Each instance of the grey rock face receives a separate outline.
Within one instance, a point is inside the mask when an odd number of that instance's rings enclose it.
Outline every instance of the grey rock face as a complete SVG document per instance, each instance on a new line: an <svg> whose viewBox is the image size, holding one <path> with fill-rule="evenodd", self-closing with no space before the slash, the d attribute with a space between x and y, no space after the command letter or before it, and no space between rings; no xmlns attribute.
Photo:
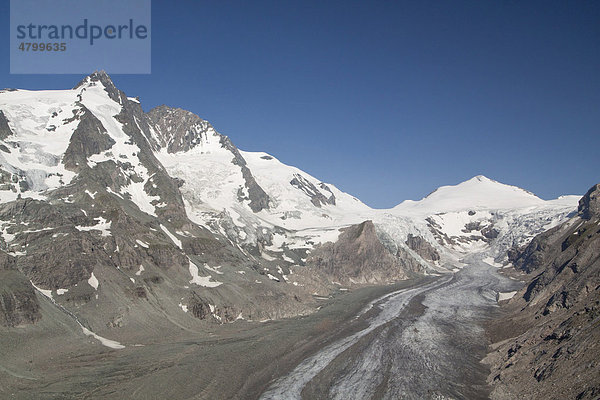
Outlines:
<svg viewBox="0 0 600 400"><path fill-rule="evenodd" d="M322 189L330 193L330 195L331 196L327 197L327 203L332 205L336 205L336 200L335 196L331 190L326 184L320 182L319 187Z"/></svg>
<svg viewBox="0 0 600 400"><path fill-rule="evenodd" d="M495 228L491 226L485 226L481 231L482 234L486 239L491 240L497 238L500 232Z"/></svg>
<svg viewBox="0 0 600 400"><path fill-rule="evenodd" d="M188 300L188 307L194 317L204 320L212 317L212 313L210 308L210 304L195 293L193 293Z"/></svg>
<svg viewBox="0 0 600 400"><path fill-rule="evenodd" d="M7 121L6 117L2 111L0 111L0 140L2 140L6 138L12 134L12 132L8 124L8 119Z"/></svg>
<svg viewBox="0 0 600 400"><path fill-rule="evenodd" d="M3 251L0 251L0 326L13 327L24 324L29 324L34 323L41 318L41 314L39 310L39 304L33 287L22 274L18 271L15 258L7 254Z"/></svg>
<svg viewBox="0 0 600 400"><path fill-rule="evenodd" d="M530 273L544 265L549 257L551 257L549 250L550 246L549 240L560 228L556 227L537 236L523 249L513 249L508 252L509 261L513 263L517 268L522 269L525 273Z"/></svg>
<svg viewBox="0 0 600 400"><path fill-rule="evenodd" d="M418 254L426 260L435 261L439 260L440 258L439 254L432 245L420 236L414 236L411 234L409 234L406 241L407 246Z"/></svg>
<svg viewBox="0 0 600 400"><path fill-rule="evenodd" d="M109 150L115 143L113 139L107 134L105 129L97 118L91 112L81 105L82 110L73 117L80 120L78 126L73 133L68 147L63 157L63 162L66 168L72 170L76 171L80 170L80 166L86 165L88 156L98 154L102 151Z"/></svg>
<svg viewBox="0 0 600 400"><path fill-rule="evenodd" d="M408 274L409 272L416 273L421 273L425 270L424 266L417 261L413 255L408 252L405 248L399 246L396 251L395 256L398 263L403 271Z"/></svg>
<svg viewBox="0 0 600 400"><path fill-rule="evenodd" d="M15 237L10 246L20 249L28 248L26 254L18 257L16 263L19 269L35 284L45 288L57 289L70 287L89 278L94 266L102 264L107 265L112 265L112 261L102 249L102 244L87 232L80 232L74 228L74 222L64 215L59 208L42 201L27 199L23 199L0 205L0 220L14 223L12 230ZM55 240L54 234L62 231L61 240Z"/></svg>
<svg viewBox="0 0 600 400"><path fill-rule="evenodd" d="M372 221L366 221L360 224L343 229L336 243L327 242L311 252L307 260L307 265L314 267L332 279L344 284L387 283L396 280L406 279L407 274L398 260L381 242L377 235Z"/></svg>
<svg viewBox="0 0 600 400"><path fill-rule="evenodd" d="M529 274L527 285L505 307L506 315L490 327L497 341L513 336L517 332L521 334L499 345L489 357L492 365L492 374L489 379L495 386L492 398L499 399L514 398L518 396L532 398L562 398L595 399L600 391L600 351L595 344L600 342L598 319L600 315L600 221L599 215L588 211L595 201L593 194L598 189L596 184L582 200L583 208L581 215L535 238L517 259L516 266Z"/></svg>
<svg viewBox="0 0 600 400"><path fill-rule="evenodd" d="M587 219L591 219L592 217L600 215L600 184L596 184L591 188L588 191L582 198L579 202L578 212L583 218Z"/></svg>
<svg viewBox="0 0 600 400"><path fill-rule="evenodd" d="M241 168L243 177L245 181L245 185L247 189L250 202L249 205L253 212L258 212L264 209L269 209L269 197L256 181L248 167L245 160L228 137L222 136L220 140L221 145L232 153L234 157L232 162Z"/></svg>
<svg viewBox="0 0 600 400"><path fill-rule="evenodd" d="M139 103L129 100L124 92L117 89L111 79L104 71L94 73L82 81L75 87L85 91L88 85L101 83L111 99L122 105L121 113L115 117L122 125L123 132L130 138L128 142L137 145L140 149L136 156L152 178L146 182L144 190L148 195L158 197L165 206L156 210L160 216L170 221L174 226L181 227L189 223L177 181L170 177L162 165L155 157L154 151L161 147L152 131L154 127L153 122L143 111ZM65 164L70 163L66 167L77 165L76 171L80 174L76 179L85 184L91 182L118 193L121 188L132 182L140 181L134 166L114 155L113 159L91 167L80 160L86 160L89 155L101 152L105 149L110 150L114 142L105 134L106 130L94 116L88 115L84 107L82 115L74 117L81 117L79 128L74 134L68 150L65 156Z"/></svg>
<svg viewBox="0 0 600 400"><path fill-rule="evenodd" d="M185 152L200 144L203 136L206 137L208 131L213 128L209 123L191 112L181 109L162 105L154 108L146 114L156 126L160 141L160 146L167 149L169 153Z"/></svg>

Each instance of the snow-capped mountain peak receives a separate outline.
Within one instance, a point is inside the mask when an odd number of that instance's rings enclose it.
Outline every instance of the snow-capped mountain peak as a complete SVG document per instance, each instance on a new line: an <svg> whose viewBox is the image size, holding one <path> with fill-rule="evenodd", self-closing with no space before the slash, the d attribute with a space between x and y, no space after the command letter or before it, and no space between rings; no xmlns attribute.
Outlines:
<svg viewBox="0 0 600 400"><path fill-rule="evenodd" d="M163 105L156 107L149 111L147 115L156 125L159 140L161 147L166 149L168 153L186 152L197 146L203 147L218 146L223 137L217 133L209 122L188 111L178 108L173 108Z"/></svg>
<svg viewBox="0 0 600 400"><path fill-rule="evenodd" d="M393 211L402 214L406 213L431 214L476 209L509 209L522 208L542 205L544 201L533 194L521 188L501 183L481 175L476 176L456 185L442 186L419 201L406 200L394 208Z"/></svg>

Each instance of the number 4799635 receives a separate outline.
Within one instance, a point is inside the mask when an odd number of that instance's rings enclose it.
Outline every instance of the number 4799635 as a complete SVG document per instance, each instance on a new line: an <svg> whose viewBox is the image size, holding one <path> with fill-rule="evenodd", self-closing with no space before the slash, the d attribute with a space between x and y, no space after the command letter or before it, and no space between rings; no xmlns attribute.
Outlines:
<svg viewBox="0 0 600 400"><path fill-rule="evenodd" d="M32 42L20 42L18 49L21 51L52 51L59 52L66 51L67 47L66 48L66 43L62 42L61 43L55 42L42 43Z"/></svg>

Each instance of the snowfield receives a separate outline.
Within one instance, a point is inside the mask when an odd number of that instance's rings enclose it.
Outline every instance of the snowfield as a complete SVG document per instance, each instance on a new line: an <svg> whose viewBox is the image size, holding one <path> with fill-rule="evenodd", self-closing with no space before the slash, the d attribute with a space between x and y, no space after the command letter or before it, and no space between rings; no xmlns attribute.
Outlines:
<svg viewBox="0 0 600 400"><path fill-rule="evenodd" d="M6 150L0 153L0 165L3 170L24 178L31 190L24 191L18 184L16 193L1 191L0 200L5 201L13 201L19 193L24 197L43 198L43 191L56 188L69 183L75 175L72 171L66 170L62 161L62 156L68 148L72 134L79 124L79 119L72 118L81 111L77 103L77 90L37 91L17 90L0 92L0 109L8 121L8 125L14 134L0 141Z"/></svg>

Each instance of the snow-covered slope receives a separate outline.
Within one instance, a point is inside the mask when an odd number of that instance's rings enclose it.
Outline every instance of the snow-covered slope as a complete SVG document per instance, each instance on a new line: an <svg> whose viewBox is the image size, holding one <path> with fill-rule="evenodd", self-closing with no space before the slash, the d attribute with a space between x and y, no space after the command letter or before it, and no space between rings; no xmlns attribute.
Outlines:
<svg viewBox="0 0 600 400"><path fill-rule="evenodd" d="M491 209L511 209L543 205L544 201L533 194L520 188L503 184L480 175L453 186L443 186L437 189L420 201L407 200L393 208L393 212L403 215L428 214L466 210Z"/></svg>
<svg viewBox="0 0 600 400"><path fill-rule="evenodd" d="M43 192L69 183L76 174L65 169L62 157L70 143L70 138L80 122L75 116L81 111L77 103L77 91L72 90L56 91L37 91L15 90L0 92L0 125L4 119L6 134L1 135L0 167L10 176L3 176L3 186L0 195L2 201L15 200L20 193L23 197L43 198Z"/></svg>
<svg viewBox="0 0 600 400"><path fill-rule="evenodd" d="M479 175L457 185L441 187L419 201L408 200L389 210L381 210L375 220L398 241L402 241L408 234L419 235L431 242L442 255L441 265L445 262L455 266L461 266L459 260L469 253L478 252L488 252L491 258L505 262L507 249L524 245L535 235L559 224L569 217L576 209L579 196L563 196L554 200L546 201L523 189L501 183Z"/></svg>
<svg viewBox="0 0 600 400"><path fill-rule="evenodd" d="M332 184L325 183L301 170L283 163L269 154L260 152L247 152L241 151L258 183L269 195L271 200L269 209L261 211L259 215L273 224L289 229L297 230L311 228L345 225L360 222L359 215L367 214L372 210L355 197L341 191Z"/></svg>
<svg viewBox="0 0 600 400"><path fill-rule="evenodd" d="M182 180L181 190L188 216L195 222L227 237L231 241L245 250L269 261L279 260L285 264L294 265L296 261L283 254L283 249L311 249L316 244L336 240L340 233L338 229L367 220L372 213L370 208L355 198L297 168L284 164L267 153L239 151L228 138L218 133L210 124L185 111L162 106L149 112L156 123L160 142L167 143L155 154L171 175ZM176 115L179 123L174 130L164 121L169 121Z"/></svg>
<svg viewBox="0 0 600 400"><path fill-rule="evenodd" d="M251 209L247 186L241 166L234 162L235 154L222 143L223 137L211 127L200 135L195 146L186 152L168 153L165 147L156 155L172 175L185 180L182 190L188 203L190 216L203 223L201 213L210 211L221 212L225 210L234 214L234 221L240 221L246 213L268 225L294 230L345 225L359 221L358 215L368 213L372 210L359 200L341 191L331 184L326 184L297 168L283 164L274 157L265 153L239 151L257 184L269 195L268 207L256 213Z"/></svg>
<svg viewBox="0 0 600 400"><path fill-rule="evenodd" d="M247 206L248 201L243 194L238 191L244 191L245 183L241 169L232 163L233 155L230 151L223 147L220 142L221 136L211 128L206 132L200 133L195 146L186 152L168 153L166 148L161 149L156 155L171 175L183 179L184 183L182 191L186 196L189 216L202 224L203 220L197 216L204 211L215 211L220 212L224 210Z"/></svg>

